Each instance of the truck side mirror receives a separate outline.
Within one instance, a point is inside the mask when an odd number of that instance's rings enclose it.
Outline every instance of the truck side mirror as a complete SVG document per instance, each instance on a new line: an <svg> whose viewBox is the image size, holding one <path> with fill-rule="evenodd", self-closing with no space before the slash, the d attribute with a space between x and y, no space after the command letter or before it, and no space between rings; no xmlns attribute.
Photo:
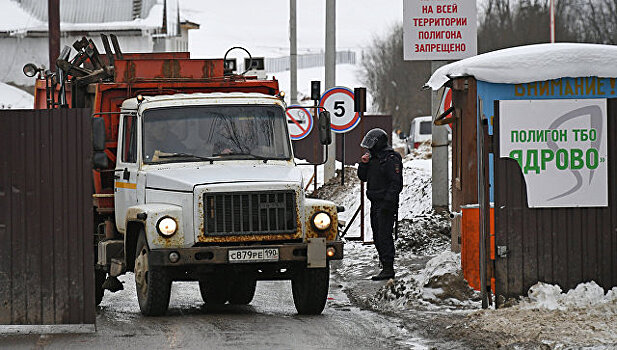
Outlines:
<svg viewBox="0 0 617 350"><path fill-rule="evenodd" d="M106 153L101 151L99 151L93 153L92 162L94 170L95 169L104 169L108 167L108 158Z"/></svg>
<svg viewBox="0 0 617 350"><path fill-rule="evenodd" d="M105 122L104 118L100 117L92 117L92 143L93 151L96 152L105 151L105 140L106 136L105 129Z"/></svg>
<svg viewBox="0 0 617 350"><path fill-rule="evenodd" d="M105 127L105 122L104 118L100 117L92 117L92 144L93 154L92 161L94 169L108 168L108 158L105 152L105 140L106 136Z"/></svg>
<svg viewBox="0 0 617 350"><path fill-rule="evenodd" d="M321 145L328 145L332 143L331 128L331 122L330 113L327 111L323 111L319 113L318 123L319 137Z"/></svg>

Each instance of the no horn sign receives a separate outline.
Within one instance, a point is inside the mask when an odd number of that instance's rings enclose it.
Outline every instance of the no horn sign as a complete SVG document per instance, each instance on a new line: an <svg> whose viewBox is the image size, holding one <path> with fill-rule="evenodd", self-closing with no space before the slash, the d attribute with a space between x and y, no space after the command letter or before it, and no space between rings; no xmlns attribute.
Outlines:
<svg viewBox="0 0 617 350"><path fill-rule="evenodd" d="M331 129L336 133L346 133L350 131L358 125L360 121L360 114L355 112L354 111L354 94L351 89L344 87L335 87L326 91L321 97L319 105L325 108L331 113Z"/></svg>

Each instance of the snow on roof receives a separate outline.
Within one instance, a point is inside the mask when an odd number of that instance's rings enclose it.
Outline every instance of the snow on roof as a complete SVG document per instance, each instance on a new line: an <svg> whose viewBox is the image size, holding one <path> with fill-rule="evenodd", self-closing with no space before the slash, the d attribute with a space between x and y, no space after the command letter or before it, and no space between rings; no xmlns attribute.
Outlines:
<svg viewBox="0 0 617 350"><path fill-rule="evenodd" d="M167 21L167 35L177 35L177 22L179 17L177 2L172 0L148 0L143 3L139 13L133 13L132 2L124 0L113 0L113 2L96 0L73 0L61 2L61 31L100 31L158 29L162 28L164 17ZM13 0L0 0L0 6L3 10L0 14L0 32L21 33L29 31L47 31L47 2L42 2L38 0L22 0L21 4ZM165 3L169 4L167 10L168 16L164 16ZM139 16L133 19L133 15Z"/></svg>
<svg viewBox="0 0 617 350"><path fill-rule="evenodd" d="M26 92L22 90L7 84L0 82L0 109L32 109L34 106L34 97Z"/></svg>
<svg viewBox="0 0 617 350"><path fill-rule="evenodd" d="M473 76L478 80L493 83L501 83L514 84L548 80L566 77L617 77L617 66L614 61L617 56L617 46L609 45L570 43L556 43L552 44L538 44L504 49L472 57L446 65L438 69L425 85L435 90L438 89L452 78L466 76Z"/></svg>
<svg viewBox="0 0 617 350"><path fill-rule="evenodd" d="M19 32L34 26L47 25L31 15L16 2L9 0L0 0L0 7L3 9L0 12L0 31L4 32L11 31Z"/></svg>

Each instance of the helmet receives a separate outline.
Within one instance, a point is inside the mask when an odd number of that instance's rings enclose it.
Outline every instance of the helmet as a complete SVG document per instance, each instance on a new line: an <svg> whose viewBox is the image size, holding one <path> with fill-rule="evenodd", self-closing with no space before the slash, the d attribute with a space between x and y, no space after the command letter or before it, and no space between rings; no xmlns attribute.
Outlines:
<svg viewBox="0 0 617 350"><path fill-rule="evenodd" d="M379 150L387 146L388 142L388 136L386 132L382 129L378 128L374 128L367 132L362 141L360 145L365 148L370 149Z"/></svg>

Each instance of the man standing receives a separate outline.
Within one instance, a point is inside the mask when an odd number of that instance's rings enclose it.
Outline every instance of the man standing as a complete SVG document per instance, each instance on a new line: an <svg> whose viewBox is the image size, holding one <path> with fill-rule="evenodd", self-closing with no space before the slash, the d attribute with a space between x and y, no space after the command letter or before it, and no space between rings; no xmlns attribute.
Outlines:
<svg viewBox="0 0 617 350"><path fill-rule="evenodd" d="M377 128L368 131L360 145L369 151L362 156L358 169L358 176L361 181L367 182L367 196L371 203L370 216L374 242L383 268L379 274L371 278L374 280L383 280L393 278L395 274L393 266L395 250L392 233L395 215L398 211L399 194L403 188L402 169L402 157L388 145L388 135L384 130Z"/></svg>

